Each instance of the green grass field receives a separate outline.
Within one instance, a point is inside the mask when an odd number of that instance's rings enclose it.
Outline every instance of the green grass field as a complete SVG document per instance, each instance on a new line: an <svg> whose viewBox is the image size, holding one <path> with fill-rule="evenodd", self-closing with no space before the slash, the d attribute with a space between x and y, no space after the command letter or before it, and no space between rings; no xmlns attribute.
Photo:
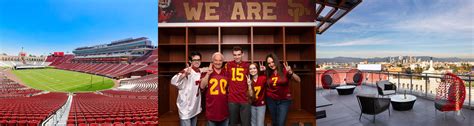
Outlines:
<svg viewBox="0 0 474 126"><path fill-rule="evenodd" d="M112 88L114 84L113 80L109 78L84 73L55 69L28 69L26 70L16 70L12 71L18 78L22 80L24 84L28 85L28 86L36 89L49 91L54 92L88 92L107 89Z"/></svg>

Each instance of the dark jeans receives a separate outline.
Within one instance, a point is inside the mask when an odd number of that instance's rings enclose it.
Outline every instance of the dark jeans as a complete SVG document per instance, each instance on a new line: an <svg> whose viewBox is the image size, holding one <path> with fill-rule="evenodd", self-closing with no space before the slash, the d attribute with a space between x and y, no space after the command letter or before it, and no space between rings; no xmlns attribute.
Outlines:
<svg viewBox="0 0 474 126"><path fill-rule="evenodd" d="M239 126L250 126L251 124L251 105L247 103L242 103L244 104L238 103L234 103L230 102L228 103L229 109L230 116L229 114L229 116L230 126L237 126L239 123L239 121L241 125ZM239 119L240 116L240 121Z"/></svg>
<svg viewBox="0 0 474 126"><path fill-rule="evenodd" d="M212 121L208 120L207 125L208 126L228 126L229 120L228 118L222 121Z"/></svg>
<svg viewBox="0 0 474 126"><path fill-rule="evenodd" d="M267 103L266 103L271 115L272 123L273 126L285 126L286 121L289 108L292 102L291 100L275 100L271 98L267 97L266 99Z"/></svg>

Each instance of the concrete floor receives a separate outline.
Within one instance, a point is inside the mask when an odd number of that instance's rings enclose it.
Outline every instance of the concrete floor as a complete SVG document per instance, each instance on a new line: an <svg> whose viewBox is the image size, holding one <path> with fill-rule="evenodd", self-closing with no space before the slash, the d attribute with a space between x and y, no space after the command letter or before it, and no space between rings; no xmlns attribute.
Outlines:
<svg viewBox="0 0 474 126"><path fill-rule="evenodd" d="M439 111L435 112L434 103L430 100L418 97L412 110L406 111L398 111L394 110L390 106L391 115L386 111L376 115L375 122L373 124L373 115L369 115L363 114L361 120L359 121L360 110L356 95L360 93L367 94L376 94L377 92L376 87L362 85L362 87L357 87L352 95L338 95L336 90L317 90L317 95L321 95L332 103L333 105L321 108L320 109L326 110L327 117L316 120L318 126L474 126L474 110L467 109L463 109L461 113L464 113L465 119L460 115L454 112L448 112L444 113Z"/></svg>

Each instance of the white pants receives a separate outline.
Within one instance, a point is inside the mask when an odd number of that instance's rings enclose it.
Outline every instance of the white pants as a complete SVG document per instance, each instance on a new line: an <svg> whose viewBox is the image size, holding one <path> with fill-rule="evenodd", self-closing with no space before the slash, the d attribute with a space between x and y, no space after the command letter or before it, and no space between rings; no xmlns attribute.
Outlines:
<svg viewBox="0 0 474 126"><path fill-rule="evenodd" d="M254 126L264 126L265 113L266 107L265 105L261 106L251 106L251 125Z"/></svg>

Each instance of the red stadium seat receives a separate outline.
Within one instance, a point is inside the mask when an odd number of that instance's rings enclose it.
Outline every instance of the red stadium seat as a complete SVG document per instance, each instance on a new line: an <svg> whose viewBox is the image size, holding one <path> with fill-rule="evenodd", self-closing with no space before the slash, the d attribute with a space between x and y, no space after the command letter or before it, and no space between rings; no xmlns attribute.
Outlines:
<svg viewBox="0 0 474 126"><path fill-rule="evenodd" d="M105 123L101 124L101 126L112 126L114 124L108 123Z"/></svg>
<svg viewBox="0 0 474 126"><path fill-rule="evenodd" d="M7 122L7 126L16 126L17 120L10 120Z"/></svg>
<svg viewBox="0 0 474 126"><path fill-rule="evenodd" d="M154 121L146 121L145 124L145 126L158 126L158 122Z"/></svg>
<svg viewBox="0 0 474 126"><path fill-rule="evenodd" d="M86 120L84 119L79 119L78 118L77 123L86 123Z"/></svg>
<svg viewBox="0 0 474 126"><path fill-rule="evenodd" d="M146 117L142 120L147 121L152 121L152 118L150 117Z"/></svg>
<svg viewBox="0 0 474 126"><path fill-rule="evenodd" d="M127 126L136 126L131 122L125 122L124 125Z"/></svg>
<svg viewBox="0 0 474 126"><path fill-rule="evenodd" d="M135 122L134 125L139 126L144 126L146 125L142 122Z"/></svg>
<svg viewBox="0 0 474 126"><path fill-rule="evenodd" d="M116 118L115 118L114 122L121 122L121 124L124 120L124 118L118 117Z"/></svg>
<svg viewBox="0 0 474 126"><path fill-rule="evenodd" d="M21 120L17 122L18 124L18 126L27 126L27 120Z"/></svg>
<svg viewBox="0 0 474 126"><path fill-rule="evenodd" d="M124 124L120 122L117 122L113 123L113 126L124 126Z"/></svg>
<svg viewBox="0 0 474 126"><path fill-rule="evenodd" d="M29 120L28 122L28 126L39 126L39 124L40 122L36 120Z"/></svg>
<svg viewBox="0 0 474 126"><path fill-rule="evenodd" d="M95 123L96 121L97 120L91 117L90 119L86 119L87 123Z"/></svg>
<svg viewBox="0 0 474 126"><path fill-rule="evenodd" d="M5 120L0 120L0 125L2 126L7 125L7 122L9 121Z"/></svg>
<svg viewBox="0 0 474 126"><path fill-rule="evenodd" d="M105 119L101 118L97 118L96 121L98 123L104 123L105 121Z"/></svg>
<svg viewBox="0 0 474 126"><path fill-rule="evenodd" d="M133 117L133 121L142 121L144 120L140 117Z"/></svg>
<svg viewBox="0 0 474 126"><path fill-rule="evenodd" d="M68 119L67 124L75 124L75 120L73 119Z"/></svg>
<svg viewBox="0 0 474 126"><path fill-rule="evenodd" d="M112 118L106 118L105 121L107 123L111 123L115 120Z"/></svg>
<svg viewBox="0 0 474 126"><path fill-rule="evenodd" d="M126 117L125 116L124 121L129 122L130 122L134 119L130 117Z"/></svg>

